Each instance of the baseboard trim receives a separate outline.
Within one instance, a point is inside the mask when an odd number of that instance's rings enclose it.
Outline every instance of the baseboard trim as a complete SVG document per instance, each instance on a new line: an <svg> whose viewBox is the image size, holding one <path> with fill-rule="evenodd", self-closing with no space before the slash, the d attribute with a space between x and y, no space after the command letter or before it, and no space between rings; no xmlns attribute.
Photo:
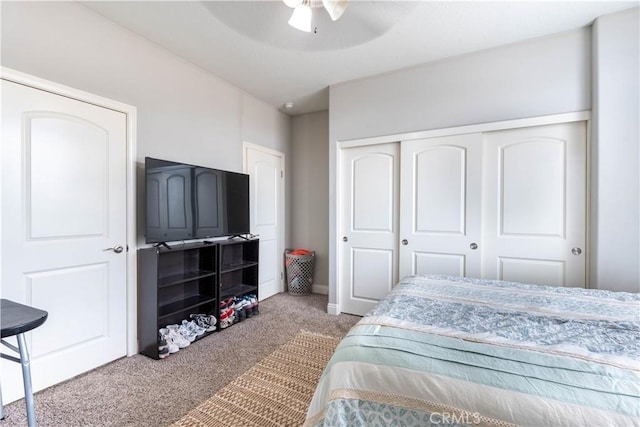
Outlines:
<svg viewBox="0 0 640 427"><path fill-rule="evenodd" d="M311 292L314 293L319 294L328 295L328 287L329 286L325 285L312 284L312 288Z"/></svg>
<svg viewBox="0 0 640 427"><path fill-rule="evenodd" d="M330 314L335 315L339 315L340 313L339 305L338 304L328 303L327 308L327 313Z"/></svg>

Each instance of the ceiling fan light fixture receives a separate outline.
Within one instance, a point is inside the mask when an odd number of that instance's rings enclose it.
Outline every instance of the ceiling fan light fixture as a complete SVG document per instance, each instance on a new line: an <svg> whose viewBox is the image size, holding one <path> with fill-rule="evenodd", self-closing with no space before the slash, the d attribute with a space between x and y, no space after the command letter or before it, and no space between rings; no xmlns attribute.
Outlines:
<svg viewBox="0 0 640 427"><path fill-rule="evenodd" d="M329 14L332 20L335 21L339 19L342 15L346 9L348 4L348 0L321 0L324 7Z"/></svg>
<svg viewBox="0 0 640 427"><path fill-rule="evenodd" d="M295 8L301 5L301 3L302 5L304 0L283 0L283 1L287 6L291 8Z"/></svg>
<svg viewBox="0 0 640 427"><path fill-rule="evenodd" d="M307 32L311 32L311 26L312 12L310 7L306 4L301 4L295 8L288 22L289 25L301 31Z"/></svg>

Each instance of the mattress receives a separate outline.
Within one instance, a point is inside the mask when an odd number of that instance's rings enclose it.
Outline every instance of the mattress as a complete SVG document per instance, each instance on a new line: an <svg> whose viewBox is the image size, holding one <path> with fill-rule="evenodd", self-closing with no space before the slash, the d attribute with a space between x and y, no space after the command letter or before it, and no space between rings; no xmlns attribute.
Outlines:
<svg viewBox="0 0 640 427"><path fill-rule="evenodd" d="M444 276L412 276L401 281L389 295L355 325L341 342L322 375L307 414L306 426L336 426L379 425L383 426L444 425L532 425L621 426L640 425L640 294L554 287Z"/></svg>

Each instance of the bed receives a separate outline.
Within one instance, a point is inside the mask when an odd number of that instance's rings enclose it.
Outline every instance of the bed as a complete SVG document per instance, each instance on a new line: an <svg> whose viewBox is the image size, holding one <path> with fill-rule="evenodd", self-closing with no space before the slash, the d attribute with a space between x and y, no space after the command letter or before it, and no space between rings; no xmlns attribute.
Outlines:
<svg viewBox="0 0 640 427"><path fill-rule="evenodd" d="M403 426L446 425L617 426L640 425L640 294L554 287L444 276L412 276L401 281L388 296L354 326L339 345L323 373L309 408L305 426Z"/></svg>

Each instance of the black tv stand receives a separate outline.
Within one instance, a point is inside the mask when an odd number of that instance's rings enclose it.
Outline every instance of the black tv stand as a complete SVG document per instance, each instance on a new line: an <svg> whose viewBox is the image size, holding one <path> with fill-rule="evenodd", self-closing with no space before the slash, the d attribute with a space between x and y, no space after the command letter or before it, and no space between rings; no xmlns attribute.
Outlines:
<svg viewBox="0 0 640 427"><path fill-rule="evenodd" d="M156 247L156 248L161 246L169 250L173 249L165 242L158 242L152 247Z"/></svg>
<svg viewBox="0 0 640 427"><path fill-rule="evenodd" d="M238 237L248 241L248 240L252 240L251 239L244 236L245 235L240 235L239 234L235 235L232 235L228 237L228 240L234 239L234 238Z"/></svg>
<svg viewBox="0 0 640 427"><path fill-rule="evenodd" d="M225 322L224 328L221 316L231 299L250 297L259 298L259 239L246 240L242 239L228 240L215 240L208 245L203 242L173 243L170 250L160 245L138 249L138 340L140 352L155 359L159 359L159 329L174 324L180 325L183 320L191 321L191 314L202 314L213 315L217 321L217 331L226 331L233 323ZM238 315L231 321L242 321L259 313L257 301L249 301L255 305L249 314L248 308L242 309L245 316ZM204 338L215 331L204 333L200 338Z"/></svg>

